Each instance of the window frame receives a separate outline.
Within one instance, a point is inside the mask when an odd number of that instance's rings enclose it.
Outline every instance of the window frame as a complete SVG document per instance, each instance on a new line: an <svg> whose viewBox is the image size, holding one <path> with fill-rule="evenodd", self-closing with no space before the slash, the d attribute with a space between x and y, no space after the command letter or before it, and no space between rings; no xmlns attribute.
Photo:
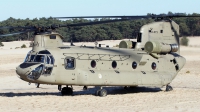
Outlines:
<svg viewBox="0 0 200 112"><path fill-rule="evenodd" d="M65 69L70 70L74 70L76 67L76 61L74 57L66 57L64 60L64 65ZM74 62L72 62L73 64L72 63L73 66L72 67L68 67L70 63L70 62L67 61L70 59Z"/></svg>

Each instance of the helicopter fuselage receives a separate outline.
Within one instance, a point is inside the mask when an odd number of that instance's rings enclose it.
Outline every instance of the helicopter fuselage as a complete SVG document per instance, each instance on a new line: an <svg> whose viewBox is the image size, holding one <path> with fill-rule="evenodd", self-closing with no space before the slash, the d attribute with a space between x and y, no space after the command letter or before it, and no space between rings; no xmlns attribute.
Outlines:
<svg viewBox="0 0 200 112"><path fill-rule="evenodd" d="M51 48L47 49L48 54L35 52L32 51L29 55L28 53L29 58L16 69L19 71L24 71L23 73L17 72L20 78L28 82L38 83L43 84L68 85L72 85L103 86L138 86L136 85L146 86L161 87L170 83L174 78L177 74L180 69L184 66L185 62L185 58L177 54L168 54L160 55L160 58L156 58L152 56L146 52L142 51L137 51L133 49L117 48L90 47L80 46L82 47L72 46L63 46L65 47ZM45 59L43 62L34 62L38 55L43 55ZM40 71L37 77L31 72L36 68L40 66L42 66ZM21 68L20 66L24 65L26 63L26 68ZM32 65L28 67L27 65ZM50 62L47 60L51 60Z"/></svg>
<svg viewBox="0 0 200 112"><path fill-rule="evenodd" d="M184 66L186 61L184 57L180 56L180 52L179 39L178 35L179 33L179 27L175 22L163 20L158 22L150 23L141 27L139 34L137 38L137 42L129 41L121 41L118 48L101 47L71 46L64 46L62 40L63 37L59 34L54 32L48 33L43 33L35 35L32 50L27 56L24 63L20 64L17 68L16 72L22 80L29 82L41 84L48 84L57 85L62 94L72 94L73 92L72 88L69 88L68 85L77 85L86 87L87 86L135 86L158 87L166 86L166 91L172 90L172 87L169 85L174 78L177 74ZM97 91L96 95L104 96L107 94L106 90L101 88L101 89ZM61 89L61 85L67 85L67 87Z"/></svg>

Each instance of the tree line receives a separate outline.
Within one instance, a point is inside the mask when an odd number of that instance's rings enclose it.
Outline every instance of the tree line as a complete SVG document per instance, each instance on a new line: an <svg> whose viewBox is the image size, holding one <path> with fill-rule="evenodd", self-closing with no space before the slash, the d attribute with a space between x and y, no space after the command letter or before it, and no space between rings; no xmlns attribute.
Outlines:
<svg viewBox="0 0 200 112"><path fill-rule="evenodd" d="M64 37L63 41L67 42L71 41L71 40L75 42L90 41L111 40L122 39L127 38L131 39L136 38L139 31L141 27L142 26L149 23L155 21L152 19L140 19L136 20L132 20L120 22L116 22L103 24L85 26L67 27L59 28L55 30ZM51 17L47 18L43 17L44 18L24 19L16 19L11 17L6 20L0 22L0 27L4 26L11 26L15 27L20 26L50 26L54 24L57 25L62 25L79 23L88 22L93 22L106 20L110 20L109 18L95 19L74 19L62 20L54 19ZM200 17L181 17L179 18L173 18L174 21L178 24L179 24L180 32L180 36L200 36ZM1 37L0 40L2 42L14 41L19 40L32 40L34 36L34 32L28 32L30 33L26 33L18 35L14 35L6 37ZM13 33L15 32L19 32L19 30L17 29L0 29L0 35L5 34ZM196 16L200 16L200 14L196 13L192 13L194 14L185 14L183 15L190 16L188 15ZM173 14L172 12L168 12L168 14ZM150 13L146 14L149 15Z"/></svg>

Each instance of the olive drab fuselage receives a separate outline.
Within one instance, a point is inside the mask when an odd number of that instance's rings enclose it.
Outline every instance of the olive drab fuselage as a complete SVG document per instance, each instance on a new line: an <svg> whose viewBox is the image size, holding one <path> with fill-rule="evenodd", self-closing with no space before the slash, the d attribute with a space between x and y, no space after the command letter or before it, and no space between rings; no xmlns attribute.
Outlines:
<svg viewBox="0 0 200 112"><path fill-rule="evenodd" d="M143 26L140 30L139 34L137 38L137 42L125 42L123 41L119 48L102 47L72 46L64 46L62 42L62 36L57 33L51 32L53 33L41 34L35 35L34 42L32 50L28 53L24 63L23 63L18 66L16 71L22 80L29 82L44 84L67 85L75 85L114 86L138 86L136 85L146 86L161 87L166 85L170 83L174 79L177 74L183 67L186 61L184 57L180 56L178 33L179 35L179 26L175 22L163 21L159 22L154 22ZM128 47L124 47L123 43L127 44ZM43 57L42 62L40 59Z"/></svg>

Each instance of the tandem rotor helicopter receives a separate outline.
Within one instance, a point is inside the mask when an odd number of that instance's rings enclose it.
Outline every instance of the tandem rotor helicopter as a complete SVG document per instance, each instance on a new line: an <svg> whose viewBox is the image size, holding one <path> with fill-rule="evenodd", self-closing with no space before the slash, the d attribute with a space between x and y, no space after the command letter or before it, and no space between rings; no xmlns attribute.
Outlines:
<svg viewBox="0 0 200 112"><path fill-rule="evenodd" d="M60 90L62 95L73 95L73 90L72 85L83 86L86 90L87 86L100 86L100 89L97 90L95 94L102 97L107 95L106 89L103 89L103 86L134 86L157 87L161 87L166 86L166 91L171 91L173 88L169 85L186 63L186 59L180 55L179 34L179 26L171 19L174 17L200 17L198 16L185 16L178 14L174 14L172 15L158 15L136 16L93 16L71 17L54 17L58 19L67 18L119 18L111 20L63 25L53 25L49 27L1 27L1 29L8 28L21 28L23 31L11 34L2 34L1 37L19 34L29 32L35 32L34 43L31 51L27 55L24 62L19 65L16 69L16 73L18 74L19 78L30 83L58 85L58 90ZM138 34L137 41L120 41L119 48L115 48L96 46L92 47L80 46L63 46L62 36L54 31L56 28L65 27L71 27L101 24L113 22L140 19L147 19L154 19L156 21L142 26ZM62 88L62 85L66 85L67 86Z"/></svg>

